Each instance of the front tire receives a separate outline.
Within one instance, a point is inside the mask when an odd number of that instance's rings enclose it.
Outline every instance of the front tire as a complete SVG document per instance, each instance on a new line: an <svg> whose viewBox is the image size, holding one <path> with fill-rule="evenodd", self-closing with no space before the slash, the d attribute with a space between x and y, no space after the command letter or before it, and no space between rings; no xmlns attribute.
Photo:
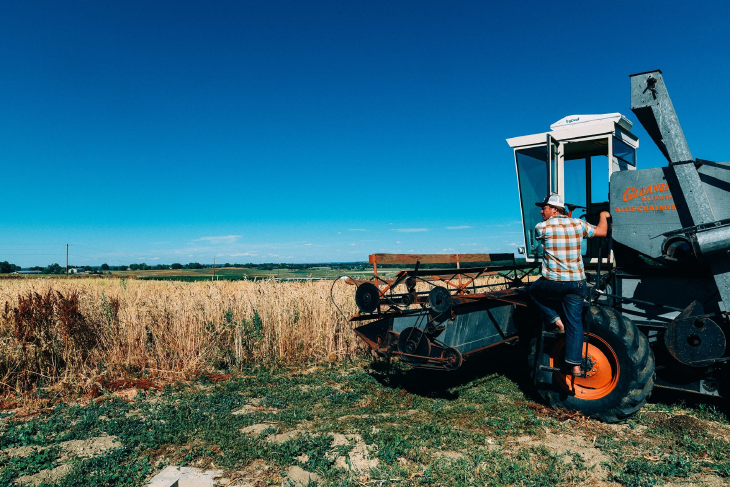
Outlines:
<svg viewBox="0 0 730 487"><path fill-rule="evenodd" d="M643 407L654 386L654 357L646 337L630 320L609 307L590 306L584 314L584 324L590 324L590 339L588 353L593 365L584 378L568 376L560 373L538 370L540 365L557 368L564 367L565 339L563 334L554 339L545 339L543 349L538 351L539 346L538 339L531 340L529 362L535 384L541 396L554 408L563 408L578 411L586 415L609 423L618 422L630 416Z"/></svg>

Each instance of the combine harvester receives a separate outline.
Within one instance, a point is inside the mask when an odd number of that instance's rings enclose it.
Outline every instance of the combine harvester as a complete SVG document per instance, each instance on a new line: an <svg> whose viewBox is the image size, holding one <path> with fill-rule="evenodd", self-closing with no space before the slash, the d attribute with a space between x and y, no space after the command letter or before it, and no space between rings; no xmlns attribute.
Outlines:
<svg viewBox="0 0 730 487"><path fill-rule="evenodd" d="M536 387L550 406L570 409L609 422L619 421L641 409L655 386L715 396L727 395L729 353L726 346L730 300L730 164L693 159L659 70L631 75L631 109L669 162L667 167L636 170L638 138L631 133L632 124L620 114L567 117L552 125L549 132L507 139L514 151L524 231L526 263L516 264L512 254L428 255L371 254L375 277L367 281L349 280L357 286L355 298L359 311L350 321L365 322L354 330L379 356L399 358L413 367L456 370L470 354L520 338L530 340L529 364ZM534 204L542 201L546 193L559 193L579 217L595 224L601 211L612 212L612 234L606 239L585 240L583 254L591 293L584 307L585 342L582 378L562 375L565 344L563 336L547 332L540 316L527 305L524 290L529 284L527 277L540 267L540 249L532 231L542 217ZM414 266L388 280L378 277L377 265ZM485 275L502 276L503 284L476 284ZM423 264L453 264L450 269L419 269Z"/></svg>

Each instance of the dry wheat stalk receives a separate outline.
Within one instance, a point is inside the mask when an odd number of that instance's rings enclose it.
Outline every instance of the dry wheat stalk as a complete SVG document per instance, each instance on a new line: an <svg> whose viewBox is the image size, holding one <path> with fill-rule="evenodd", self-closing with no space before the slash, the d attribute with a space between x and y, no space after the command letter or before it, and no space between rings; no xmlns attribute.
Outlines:
<svg viewBox="0 0 730 487"><path fill-rule="evenodd" d="M257 281L173 282L93 278L89 279L0 279L0 308L11 309L10 315L0 314L0 390L19 393L18 376L26 369L33 369L34 365L24 362L30 346L61 348L66 367L49 368L43 384L80 391L87 389L101 379L113 380L143 369L157 376L190 377L217 368L232 368L252 363L269 363L275 360L290 363L324 362L352 357L363 352L363 347L352 331L353 325L345 320L330 300L330 292L346 317L352 316L357 311L354 301L355 287L336 281L298 282ZM98 339L91 350L78 350L74 341L59 335L44 339L49 343L30 345L21 343L14 328L12 311L23 297L36 293L42 296L50 292L78 298L77 306L85 327ZM60 333L54 326L50 333Z"/></svg>

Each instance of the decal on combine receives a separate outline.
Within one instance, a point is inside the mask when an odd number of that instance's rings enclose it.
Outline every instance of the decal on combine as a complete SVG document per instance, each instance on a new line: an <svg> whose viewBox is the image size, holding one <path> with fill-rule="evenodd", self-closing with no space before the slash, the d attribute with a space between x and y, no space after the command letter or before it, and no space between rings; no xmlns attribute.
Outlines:
<svg viewBox="0 0 730 487"><path fill-rule="evenodd" d="M661 183L638 188L631 186L626 189L623 193L623 201L628 202L639 198L645 202L651 202L665 200L673 200L672 194L657 194L670 191L667 183ZM641 206L616 207L615 212L646 212L657 211L676 210L676 205L668 203L666 204L657 204Z"/></svg>
<svg viewBox="0 0 730 487"><path fill-rule="evenodd" d="M640 206L626 207L620 208L622 207L616 207L616 212L624 212L647 211L657 211L672 210L676 210L675 205L662 205Z"/></svg>
<svg viewBox="0 0 730 487"><path fill-rule="evenodd" d="M623 194L623 201L625 202L641 197L643 201L648 201L668 199L672 199L671 195L653 195L653 193L659 193L669 191L668 183L663 183L647 186L642 188L628 187Z"/></svg>

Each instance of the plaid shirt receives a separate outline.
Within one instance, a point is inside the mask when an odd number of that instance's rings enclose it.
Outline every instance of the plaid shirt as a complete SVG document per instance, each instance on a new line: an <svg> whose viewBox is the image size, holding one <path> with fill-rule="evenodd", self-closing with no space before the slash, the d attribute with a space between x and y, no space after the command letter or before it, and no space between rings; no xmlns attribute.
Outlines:
<svg viewBox="0 0 730 487"><path fill-rule="evenodd" d="M569 218L561 215L556 215L545 221L538 223L535 228L535 236L537 240L541 240L544 252L541 273L545 278L556 281L579 281L585 279L584 267L581 252L582 238L590 238L595 235L596 227L580 219Z"/></svg>

